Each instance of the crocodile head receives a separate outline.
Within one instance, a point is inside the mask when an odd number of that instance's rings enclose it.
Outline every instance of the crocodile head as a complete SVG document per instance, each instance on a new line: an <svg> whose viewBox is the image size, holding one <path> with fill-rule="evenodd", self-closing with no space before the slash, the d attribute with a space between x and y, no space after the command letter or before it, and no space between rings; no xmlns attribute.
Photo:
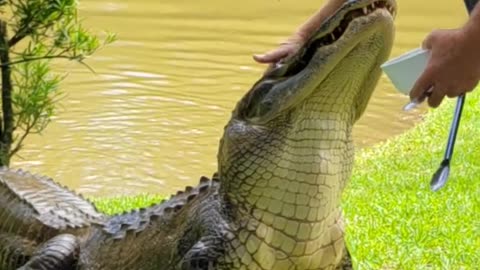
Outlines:
<svg viewBox="0 0 480 270"><path fill-rule="evenodd" d="M348 1L331 17L325 22L299 51L296 55L285 61L277 63L275 67L267 72L264 77L259 80L242 100L235 112L234 117L240 120L245 120L252 124L264 125L278 117L282 114L289 113L307 99L311 98L319 92L334 91L336 96L349 100L343 104L350 109L354 120L358 119L363 112L380 74L379 64L389 55L393 39L393 18L395 10L395 1L363 0Z"/></svg>
<svg viewBox="0 0 480 270"><path fill-rule="evenodd" d="M353 164L353 146L351 135L353 125L363 113L381 74L380 65L389 57L394 37L394 17L396 6L395 0L349 0L328 18L294 56L279 63L267 72L238 103L225 129L218 154L219 170L221 181L221 194L238 210L252 215L261 222L272 223L271 218L264 222L264 217L270 215L297 222L302 220L319 223L330 219L331 215L338 213L341 193L350 175Z"/></svg>
<svg viewBox="0 0 480 270"><path fill-rule="evenodd" d="M294 142L301 143L305 149L319 147L324 148L326 141L333 145L349 143L351 130L354 123L363 113L381 74L380 65L389 57L394 37L394 19L397 3L393 0L350 0L328 18L294 56L278 63L265 74L238 103L226 128L220 146L219 157L219 170L222 175L233 166L244 170L252 166L242 167L238 154L272 159L286 154L279 153ZM294 149L289 154L293 156L301 154L302 149ZM224 181L234 181L232 178Z"/></svg>

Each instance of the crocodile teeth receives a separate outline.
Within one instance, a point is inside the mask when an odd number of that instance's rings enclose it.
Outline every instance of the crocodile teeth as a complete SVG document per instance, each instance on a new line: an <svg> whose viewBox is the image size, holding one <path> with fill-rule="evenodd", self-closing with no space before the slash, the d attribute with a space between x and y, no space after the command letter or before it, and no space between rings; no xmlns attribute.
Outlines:
<svg viewBox="0 0 480 270"><path fill-rule="evenodd" d="M370 5L372 9L375 9L376 5L375 7L375 3L373 3Z"/></svg>
<svg viewBox="0 0 480 270"><path fill-rule="evenodd" d="M367 15L368 14L368 10L367 7L363 7L362 9L364 14Z"/></svg>
<svg viewBox="0 0 480 270"><path fill-rule="evenodd" d="M388 6L386 7L388 11L393 15L391 16L395 16L395 10L392 6Z"/></svg>
<svg viewBox="0 0 480 270"><path fill-rule="evenodd" d="M335 40L335 36L332 32L330 35L332 40Z"/></svg>

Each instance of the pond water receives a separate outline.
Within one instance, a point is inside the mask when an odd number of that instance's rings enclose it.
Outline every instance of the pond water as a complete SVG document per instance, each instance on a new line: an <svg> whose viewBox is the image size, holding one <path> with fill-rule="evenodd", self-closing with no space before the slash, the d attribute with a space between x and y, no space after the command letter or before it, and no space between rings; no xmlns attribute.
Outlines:
<svg viewBox="0 0 480 270"><path fill-rule="evenodd" d="M209 0L144 0L130 1L82 0L80 15L85 18L85 23L94 31L105 29L118 33L118 41L100 51L87 62L96 70L95 75L83 66L73 63L63 66L71 72L62 85L67 95L62 101L60 111L43 134L29 136L21 153L13 161L13 167L21 167L37 173L45 174L87 196L109 196L144 193L169 194L188 185L196 184L200 175L210 175L215 171L217 146L224 127L236 102L262 74L265 67L252 61L251 55L272 49L321 6L324 1L303 0L301 6L297 0L245 0L241 1ZM462 1L400 0L397 21L397 35L392 57L419 46L425 35L434 28L451 28L461 25L467 17ZM406 113L400 109L408 98L397 93L387 79L383 76L365 114L354 130L356 147L368 146L401 133L419 121L420 112Z"/></svg>

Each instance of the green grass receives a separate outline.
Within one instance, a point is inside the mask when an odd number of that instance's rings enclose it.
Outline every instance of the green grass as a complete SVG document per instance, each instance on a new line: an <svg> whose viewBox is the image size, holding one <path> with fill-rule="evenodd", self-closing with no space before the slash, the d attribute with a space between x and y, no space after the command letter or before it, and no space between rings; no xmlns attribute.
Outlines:
<svg viewBox="0 0 480 270"><path fill-rule="evenodd" d="M149 206L156 203L160 202L163 198L163 196L150 194L143 194L135 196L129 197L124 197L100 198L88 198L97 206L98 210L110 215L116 214L131 210Z"/></svg>
<svg viewBox="0 0 480 270"><path fill-rule="evenodd" d="M344 196L343 204L347 226L347 241L357 268L370 270L379 269L480 269L480 176L480 98L480 89L473 94L468 95L457 140L450 178L446 187L435 193L429 190L429 181L442 159L453 111L454 101L444 102L440 109L430 111L423 122L404 134L379 145L358 152L356 165L351 182ZM135 208L146 206L159 201L162 197L151 195L133 197L93 200L102 211L112 214Z"/></svg>
<svg viewBox="0 0 480 270"><path fill-rule="evenodd" d="M449 182L443 189L435 193L429 190L430 179L442 160L455 104L455 100L448 101L438 109L430 111L423 122L404 134L373 147L358 152L355 169L349 186L344 196L343 206L347 222L347 240L358 269L480 269L480 89L467 96L453 158Z"/></svg>

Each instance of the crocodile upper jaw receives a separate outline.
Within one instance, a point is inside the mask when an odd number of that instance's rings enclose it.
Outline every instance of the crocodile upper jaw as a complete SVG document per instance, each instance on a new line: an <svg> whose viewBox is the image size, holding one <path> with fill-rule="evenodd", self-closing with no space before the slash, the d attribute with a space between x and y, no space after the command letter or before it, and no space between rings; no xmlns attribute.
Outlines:
<svg viewBox="0 0 480 270"><path fill-rule="evenodd" d="M276 67L268 71L250 90L237 106L233 117L250 123L263 125L312 95L315 89L331 89L333 85L328 85L327 78L335 75L337 84L332 88L337 88L349 81L354 81L358 76L359 85L354 87L348 86L349 93L362 96L361 101L356 101L346 107L355 107L356 111L355 120L360 116L376 84L380 71L378 62L384 61L389 55L393 40L393 19L396 8L395 1L368 1L361 0L347 2L339 10L323 23L315 33L294 56L277 63ZM339 75L332 74L332 72L348 69L348 66L353 66L355 60L348 61L352 54L357 54L362 54L362 61L369 64L360 70L345 72ZM365 76L365 73L373 72L372 76Z"/></svg>

